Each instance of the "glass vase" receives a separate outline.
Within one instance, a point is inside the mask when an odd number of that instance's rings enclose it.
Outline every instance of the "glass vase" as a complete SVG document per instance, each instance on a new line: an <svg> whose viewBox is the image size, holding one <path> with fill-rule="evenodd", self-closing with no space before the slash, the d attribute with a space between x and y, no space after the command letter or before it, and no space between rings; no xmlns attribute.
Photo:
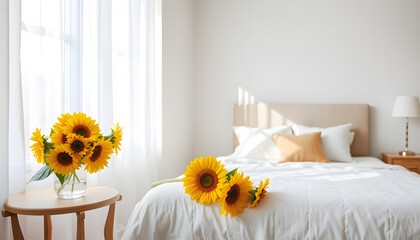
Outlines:
<svg viewBox="0 0 420 240"><path fill-rule="evenodd" d="M64 177L64 181L62 185L60 181L55 175L54 185L54 189L56 194L58 198L63 199L74 199L78 198L83 197L86 191L87 185L87 175L86 171L82 170L78 170L74 173Z"/></svg>

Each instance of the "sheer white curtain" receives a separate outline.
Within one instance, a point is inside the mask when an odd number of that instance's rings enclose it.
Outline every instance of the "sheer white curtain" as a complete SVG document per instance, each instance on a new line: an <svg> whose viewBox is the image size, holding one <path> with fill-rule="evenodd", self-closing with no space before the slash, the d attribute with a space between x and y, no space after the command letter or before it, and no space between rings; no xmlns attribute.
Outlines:
<svg viewBox="0 0 420 240"><path fill-rule="evenodd" d="M158 40L155 31L159 31L155 19L160 19L155 13L155 1L151 0L117 1L107 0L103 1L83 1L83 31L82 36L83 48L82 52L83 64L81 89L82 93L82 110L101 122L101 129L109 129L117 120L124 128L122 151L110 164L108 168L96 176L92 176L88 181L115 187L123 194L123 203L119 206L117 220L120 229L125 225L135 204L150 187L151 181L157 179L157 169L161 148L161 85L160 76L156 76L155 72L160 72L159 51L155 45Z"/></svg>
<svg viewBox="0 0 420 240"><path fill-rule="evenodd" d="M22 112L22 97L20 75L20 60L19 56L20 50L20 1L2 1L0 5L1 12L0 29L2 32L0 38L1 46L8 49L3 53L3 49L0 49L2 53L0 59L1 71L1 94L2 98L0 106L2 113L0 119L1 126L0 130L1 134L1 147L2 157L0 161L0 203L2 204L9 195L15 194L24 191L25 187L24 141L24 137ZM7 239L11 238L11 232L10 221L7 217L0 220L0 239ZM5 33L2 29L6 29Z"/></svg>
<svg viewBox="0 0 420 240"><path fill-rule="evenodd" d="M89 177L87 185L105 185L117 188L123 196L123 200L117 204L115 235L122 231L135 205L150 187L152 181L157 180L161 148L161 63L160 37L160 0L92 0L88 1L74 0L22 0L21 62L22 66L22 111L24 119L25 158L21 158L20 164L26 164L27 178L40 167L32 157L29 149L31 132L36 128L42 128L44 134L48 134L50 128L60 114L66 112L83 111L98 121L103 132L107 134L114 123L119 122L123 129L122 151L118 156L113 157L106 169ZM52 217L53 239L75 239L76 218L72 214ZM102 239L107 209L86 212L86 239ZM42 221L35 217L21 218L24 235L30 234L34 238L42 238ZM52 177L42 182L32 183L24 187L28 189L52 186ZM10 181L11 185L18 181Z"/></svg>
<svg viewBox="0 0 420 240"><path fill-rule="evenodd" d="M3 114L0 114L0 151L3 156L0 160L0 205L7 199L9 192L9 176L8 172L9 162L8 160L9 146L10 145L8 136L9 126L9 54L9 14L8 7L9 9L9 4L8 0L0 0L0 110ZM0 216L0 239L9 239L10 235L9 231L10 227L9 220Z"/></svg>

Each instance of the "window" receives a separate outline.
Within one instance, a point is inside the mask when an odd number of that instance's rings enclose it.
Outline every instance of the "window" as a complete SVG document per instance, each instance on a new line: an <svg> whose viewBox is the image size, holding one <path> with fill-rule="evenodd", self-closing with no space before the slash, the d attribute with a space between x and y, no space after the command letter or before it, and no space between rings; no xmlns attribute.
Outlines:
<svg viewBox="0 0 420 240"><path fill-rule="evenodd" d="M25 136L30 136L33 129L41 127L44 131L53 125L47 119L54 119L63 112L80 110L82 101L81 80L81 55L82 43L81 39L82 27L82 0L22 0L21 47L22 81ZM30 170L31 163L34 163L29 148L30 144L29 137L25 138L26 162L27 170ZM55 104L45 104L51 101ZM48 135L49 131L42 134Z"/></svg>

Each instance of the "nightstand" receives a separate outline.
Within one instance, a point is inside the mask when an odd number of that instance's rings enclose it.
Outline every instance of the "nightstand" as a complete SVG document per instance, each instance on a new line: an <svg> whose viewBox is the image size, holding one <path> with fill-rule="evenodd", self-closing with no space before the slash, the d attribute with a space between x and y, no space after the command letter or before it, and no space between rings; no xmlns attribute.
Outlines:
<svg viewBox="0 0 420 240"><path fill-rule="evenodd" d="M51 215L65 214L70 213L76 213L77 217L77 239L85 240L84 227L85 211L91 210L107 206L109 206L108 215L105 223L104 236L107 240L113 238L113 231L115 207L115 203L122 198L118 190L112 188L100 186L88 187L84 196L80 198L70 200L58 199L53 188L41 189L34 190L10 196L4 204L4 208L1 214L5 217L11 217L13 235L14 239L24 239L19 223L17 214L26 215L33 215L44 216L44 239L51 239L52 235L52 226Z"/></svg>
<svg viewBox="0 0 420 240"><path fill-rule="evenodd" d="M416 154L415 156L402 156L397 153L382 153L382 159L385 163L397 165L400 165L404 167L413 172L420 174L420 154Z"/></svg>

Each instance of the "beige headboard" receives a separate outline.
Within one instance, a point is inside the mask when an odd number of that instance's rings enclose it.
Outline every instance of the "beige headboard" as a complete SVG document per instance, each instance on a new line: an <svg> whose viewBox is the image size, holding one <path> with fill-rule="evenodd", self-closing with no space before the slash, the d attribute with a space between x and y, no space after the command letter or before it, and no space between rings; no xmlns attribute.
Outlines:
<svg viewBox="0 0 420 240"><path fill-rule="evenodd" d="M235 104L234 109L234 126L267 127L271 127L292 124L294 123L308 126L327 127L348 123L352 123L351 131L355 131L355 137L351 147L351 152L353 156L369 156L369 104L267 104L261 103L259 104L249 104L239 105ZM236 137L234 137L234 148L238 145Z"/></svg>

